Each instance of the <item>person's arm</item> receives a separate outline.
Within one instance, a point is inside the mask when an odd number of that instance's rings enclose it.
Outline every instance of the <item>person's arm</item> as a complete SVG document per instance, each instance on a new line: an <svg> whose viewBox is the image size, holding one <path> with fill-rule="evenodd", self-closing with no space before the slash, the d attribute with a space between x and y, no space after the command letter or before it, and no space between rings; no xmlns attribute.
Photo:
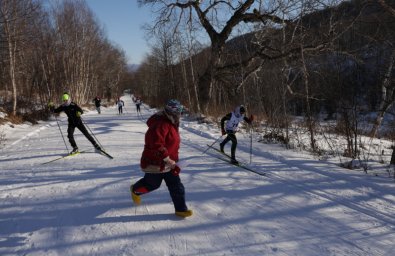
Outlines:
<svg viewBox="0 0 395 256"><path fill-rule="evenodd" d="M63 111L64 111L64 109L63 105L60 105L60 106L52 111L55 113L59 113Z"/></svg>
<svg viewBox="0 0 395 256"><path fill-rule="evenodd" d="M81 116L83 113L84 113L81 107L79 107L76 103L75 105L77 110L77 114L79 111Z"/></svg>
<svg viewBox="0 0 395 256"><path fill-rule="evenodd" d="M251 124L254 120L255 119L254 115L250 115L250 117L244 117L244 121L248 123L249 124Z"/></svg>
<svg viewBox="0 0 395 256"><path fill-rule="evenodd" d="M221 120L221 131L223 136L226 132L224 128L224 125L226 120L230 120L231 116L231 113L228 113L228 114L224 116Z"/></svg>

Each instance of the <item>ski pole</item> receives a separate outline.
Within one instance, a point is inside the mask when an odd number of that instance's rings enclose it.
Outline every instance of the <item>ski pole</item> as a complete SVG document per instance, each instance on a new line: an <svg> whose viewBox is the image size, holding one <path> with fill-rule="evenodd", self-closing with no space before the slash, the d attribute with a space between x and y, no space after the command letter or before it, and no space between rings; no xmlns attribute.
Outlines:
<svg viewBox="0 0 395 256"><path fill-rule="evenodd" d="M253 129L253 124L251 121L250 134L250 165L252 162L252 143Z"/></svg>
<svg viewBox="0 0 395 256"><path fill-rule="evenodd" d="M82 117L80 117L83 123L89 131L94 138L97 143L99 144L102 149L104 149L104 148L101 144L99 140L97 139L95 135L85 121Z"/></svg>
<svg viewBox="0 0 395 256"><path fill-rule="evenodd" d="M67 152L69 152L69 149L68 149L66 141L65 141L63 133L60 126L56 115L55 116L56 122L60 132L63 140L66 147Z"/></svg>
<svg viewBox="0 0 395 256"><path fill-rule="evenodd" d="M151 112L151 110L147 108L144 104L142 104L143 108L150 112Z"/></svg>
<svg viewBox="0 0 395 256"><path fill-rule="evenodd" d="M206 148L202 153L203 154L207 152L209 148L210 148L224 136L225 135L221 135L220 137L216 139L213 143Z"/></svg>

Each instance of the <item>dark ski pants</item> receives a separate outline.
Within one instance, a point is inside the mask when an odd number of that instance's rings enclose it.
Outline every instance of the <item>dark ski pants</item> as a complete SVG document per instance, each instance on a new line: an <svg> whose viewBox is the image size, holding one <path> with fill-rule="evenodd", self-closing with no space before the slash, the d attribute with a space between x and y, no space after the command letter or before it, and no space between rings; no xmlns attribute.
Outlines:
<svg viewBox="0 0 395 256"><path fill-rule="evenodd" d="M146 194L159 188L164 179L166 184L174 205L176 211L185 211L188 209L185 202L185 190L180 178L177 174L177 177L170 172L164 173L146 173L143 178L136 182L132 187L134 193L138 195Z"/></svg>
<svg viewBox="0 0 395 256"><path fill-rule="evenodd" d="M118 108L119 114L122 114L123 113L123 109L122 106L119 106Z"/></svg>
<svg viewBox="0 0 395 256"><path fill-rule="evenodd" d="M93 138L89 133L83 123L82 122L75 126L71 124L68 125L68 129L67 132L68 136L67 136L71 145L73 148L77 147L77 145L74 139L74 134L75 128L78 128L92 144L92 145L96 146L97 144Z"/></svg>
<svg viewBox="0 0 395 256"><path fill-rule="evenodd" d="M137 112L141 112L140 108L140 104L136 104L136 108Z"/></svg>
<svg viewBox="0 0 395 256"><path fill-rule="evenodd" d="M234 160L235 159L235 155L237 144L237 139L234 132L232 131L226 131L227 133L227 137L220 143L221 147L221 148L225 146L225 144L229 142L230 141L232 142L231 149L231 156Z"/></svg>

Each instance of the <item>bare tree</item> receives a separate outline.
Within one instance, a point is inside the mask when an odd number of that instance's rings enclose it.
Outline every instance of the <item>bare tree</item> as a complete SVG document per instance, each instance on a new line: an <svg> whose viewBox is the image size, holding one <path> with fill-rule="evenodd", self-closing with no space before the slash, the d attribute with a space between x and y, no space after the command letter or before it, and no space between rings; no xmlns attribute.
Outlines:
<svg viewBox="0 0 395 256"><path fill-rule="evenodd" d="M93 14L83 1L73 0L65 0L59 6L55 6L54 11L54 16L56 29L57 43L57 48L61 62L63 75L63 80L59 86L58 93L62 93L63 91L67 91L72 94L75 101L80 102L85 102L90 96L91 89L93 85L92 71L95 64L93 61L96 57L97 51L101 50L100 46L103 41L102 33L94 18Z"/></svg>
<svg viewBox="0 0 395 256"><path fill-rule="evenodd" d="M12 114L16 116L17 108L18 91L17 70L18 69L17 56L18 52L23 50L28 40L29 36L31 37L31 33L27 28L27 24L34 21L32 21L35 16L34 13L38 6L31 0L2 0L0 3L0 22L2 25L4 32L8 56L8 66L9 78L12 89Z"/></svg>
<svg viewBox="0 0 395 256"><path fill-rule="evenodd" d="M384 76L381 87L381 97L378 116L377 115L372 128L369 135L373 138L376 137L379 128L384 118L386 112L394 105L395 101L395 84L393 80L393 70L395 66L395 47L392 45L392 52L389 58L387 70L385 71Z"/></svg>
<svg viewBox="0 0 395 256"><path fill-rule="evenodd" d="M395 17L395 8L393 7L388 3L384 0L377 0L380 5L394 17Z"/></svg>
<svg viewBox="0 0 395 256"><path fill-rule="evenodd" d="M42 0L0 0L0 93L2 105L14 115L19 115L19 120L28 119L32 121L46 116L46 107L49 100L55 101L62 92L67 91L72 94L75 101L84 104L100 91L107 91L108 95L119 93L121 77L127 72L125 53L110 44L91 11L83 0L49 1L54 6L44 5Z"/></svg>
<svg viewBox="0 0 395 256"><path fill-rule="evenodd" d="M99 78L102 84L101 88L102 88L109 102L112 97L114 93L117 97L121 94L120 87L119 87L122 74L125 72L126 62L125 54L117 48L108 44L103 46L105 50L103 55L101 59L101 63L100 67L97 71L101 72Z"/></svg>
<svg viewBox="0 0 395 256"><path fill-rule="evenodd" d="M392 52L390 61L388 67L388 69L383 80L382 86L383 90L382 102L381 111L376 119L375 126L372 131L372 136L376 136L375 135L377 131L377 128L381 123L383 119L385 111L387 111L390 106L392 106L395 100L395 91L394 93L395 85L393 75L393 70L395 63L395 46L392 42ZM379 4L388 12L395 18L395 9L391 6L384 0L378 0ZM390 163L394 165L395 163L395 150L394 148L391 158ZM389 88L389 92L387 94L387 87Z"/></svg>
<svg viewBox="0 0 395 256"><path fill-rule="evenodd" d="M292 28L296 24L292 21L301 18L298 16L307 6L311 9L316 10L324 6L317 1L304 1L302 5L294 1L271 1L269 5L265 1L259 0L229 1L212 0L210 1L200 1L192 0L188 1L138 0L141 5L151 5L159 11L157 21L153 29L157 28L163 25L167 25L171 19L176 26L182 23L194 23L198 22L204 30L210 43L210 54L205 66L203 73L199 75L199 101L204 105L204 111L207 111L208 104L213 97L214 93L215 83L219 81L222 76L223 72L228 72L243 66L247 66L258 58L263 59L267 59L280 58L299 51L299 47L291 48L282 53L266 44L256 49L259 49L241 63L230 65L224 62L223 56L226 43L233 35L235 28L242 24L251 24L250 29L256 24L262 24L264 27L269 28L288 26ZM252 73L247 71L245 77ZM317 46L308 45L313 48ZM260 42L267 42L269 39Z"/></svg>

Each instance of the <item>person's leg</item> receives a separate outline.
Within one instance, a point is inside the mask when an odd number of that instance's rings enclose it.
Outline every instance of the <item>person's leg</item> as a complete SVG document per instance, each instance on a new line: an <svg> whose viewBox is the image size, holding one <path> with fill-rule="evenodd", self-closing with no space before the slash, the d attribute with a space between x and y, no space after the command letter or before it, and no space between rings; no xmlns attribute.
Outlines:
<svg viewBox="0 0 395 256"><path fill-rule="evenodd" d="M236 134L230 134L228 135L231 141L232 141L231 152L231 158L234 159L235 159L235 153L237 145L237 139L235 135Z"/></svg>
<svg viewBox="0 0 395 256"><path fill-rule="evenodd" d="M148 193L155 190L159 188L162 182L163 176L165 174L160 174L146 173L143 178L142 178L134 184L131 187L131 191L137 195L140 195Z"/></svg>
<svg viewBox="0 0 395 256"><path fill-rule="evenodd" d="M94 139L89 133L83 123L80 123L77 127L86 138L91 142L94 147L98 149L100 148L96 141Z"/></svg>
<svg viewBox="0 0 395 256"><path fill-rule="evenodd" d="M224 148L225 144L229 142L231 139L229 136L229 135L228 133L226 137L220 144L220 148L221 152L224 152Z"/></svg>
<svg viewBox="0 0 395 256"><path fill-rule="evenodd" d="M75 126L69 124L68 127L67 132L67 136L71 145L74 148L72 149L77 148L77 145L74 139L73 133L74 135Z"/></svg>
<svg viewBox="0 0 395 256"><path fill-rule="evenodd" d="M164 178L174 205L176 213L177 212L184 212L188 210L188 207L186 206L185 199L185 189L183 185L179 176L177 174L176 176L171 173L172 172L168 172L164 174Z"/></svg>

